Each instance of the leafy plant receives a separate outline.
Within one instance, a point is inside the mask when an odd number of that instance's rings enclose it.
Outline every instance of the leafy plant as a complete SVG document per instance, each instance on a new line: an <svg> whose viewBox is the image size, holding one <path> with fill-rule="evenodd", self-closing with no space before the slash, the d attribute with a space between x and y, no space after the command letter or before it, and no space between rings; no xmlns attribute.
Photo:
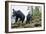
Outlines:
<svg viewBox="0 0 46 34"><path fill-rule="evenodd" d="M33 16L41 16L41 11L40 11L38 6L36 6L34 10L33 8Z"/></svg>

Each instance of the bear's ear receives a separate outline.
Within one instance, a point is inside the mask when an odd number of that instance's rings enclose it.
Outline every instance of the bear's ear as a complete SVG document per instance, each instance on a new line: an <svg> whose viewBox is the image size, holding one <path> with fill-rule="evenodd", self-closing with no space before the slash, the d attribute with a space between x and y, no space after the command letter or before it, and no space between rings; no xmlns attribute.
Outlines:
<svg viewBox="0 0 46 34"><path fill-rule="evenodd" d="M12 9L14 13L14 11L16 10Z"/></svg>
<svg viewBox="0 0 46 34"><path fill-rule="evenodd" d="M12 10L14 10L13 8Z"/></svg>

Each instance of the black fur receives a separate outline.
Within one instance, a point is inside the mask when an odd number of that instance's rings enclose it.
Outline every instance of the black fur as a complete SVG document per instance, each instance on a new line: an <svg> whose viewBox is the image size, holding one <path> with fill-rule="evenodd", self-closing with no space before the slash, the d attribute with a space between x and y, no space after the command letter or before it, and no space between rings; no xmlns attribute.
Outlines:
<svg viewBox="0 0 46 34"><path fill-rule="evenodd" d="M17 22L20 17L20 21L22 21L22 24L25 18L25 16L20 10L16 11L13 9L13 16L12 14L13 17L16 16L15 22Z"/></svg>
<svg viewBox="0 0 46 34"><path fill-rule="evenodd" d="M28 13L26 23L30 23L31 20L32 22L32 16L29 14Z"/></svg>

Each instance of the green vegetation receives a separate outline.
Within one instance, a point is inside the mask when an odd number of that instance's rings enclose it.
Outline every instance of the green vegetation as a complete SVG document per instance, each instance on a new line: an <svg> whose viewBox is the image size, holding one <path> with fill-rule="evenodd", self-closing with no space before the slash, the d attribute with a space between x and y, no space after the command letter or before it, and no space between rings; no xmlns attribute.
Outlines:
<svg viewBox="0 0 46 34"><path fill-rule="evenodd" d="M40 18L41 14L41 11L39 10L40 8L36 6L34 10L33 8L33 16L39 16Z"/></svg>

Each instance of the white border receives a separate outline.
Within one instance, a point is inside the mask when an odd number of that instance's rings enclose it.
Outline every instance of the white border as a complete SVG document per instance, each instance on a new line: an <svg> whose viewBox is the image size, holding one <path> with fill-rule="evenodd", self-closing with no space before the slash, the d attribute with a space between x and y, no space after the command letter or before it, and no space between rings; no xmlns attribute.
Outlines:
<svg viewBox="0 0 46 34"><path fill-rule="evenodd" d="M39 4L31 4L19 3L9 3L9 23L8 21L9 25L8 29L9 27L9 32L18 31L23 31L34 30L43 30L44 28L44 9L43 5ZM34 28L23 28L15 29L17 28L12 29L11 26L11 5L25 5L32 6L30 5L35 6L42 6L42 26L40 27L35 28L37 27Z"/></svg>

